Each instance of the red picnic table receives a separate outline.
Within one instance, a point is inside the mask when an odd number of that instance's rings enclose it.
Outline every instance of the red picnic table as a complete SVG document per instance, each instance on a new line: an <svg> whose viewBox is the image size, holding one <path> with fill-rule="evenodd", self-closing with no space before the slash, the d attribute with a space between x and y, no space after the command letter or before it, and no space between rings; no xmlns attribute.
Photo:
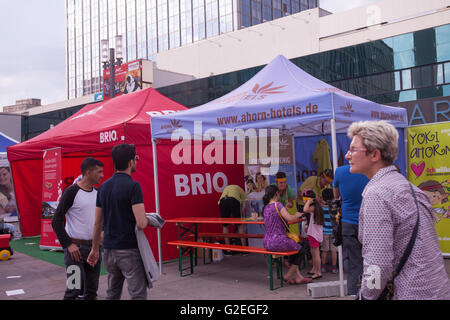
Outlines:
<svg viewBox="0 0 450 320"><path fill-rule="evenodd" d="M237 250L252 253L267 253L265 249L252 247L232 245L227 245L209 244L198 241L199 234L198 229L198 224L251 224L264 225L264 221L262 217L257 219L251 218L233 218L211 217L182 217L165 220L167 222L172 223L176 223L178 227L178 241L173 242L169 242L169 244L177 244L179 251L179 266L180 276L184 276L183 273L184 270L190 269L190 273L184 275L189 275L193 273L194 263L197 265L197 252L194 248L208 248L219 247L224 250ZM201 233L201 235L212 236L227 236L251 238L262 238L263 234L234 234L212 233ZM182 264L182 256L187 253L190 255L190 266L183 269ZM273 291L272 268L272 256L270 255L269 273L270 275L270 287ZM294 221L288 222L288 224L295 224L306 220L304 219L297 219ZM277 253L284 256L293 254L296 252L279 252ZM194 242L185 240L189 238L191 241L193 236ZM277 264L277 269L280 268Z"/></svg>

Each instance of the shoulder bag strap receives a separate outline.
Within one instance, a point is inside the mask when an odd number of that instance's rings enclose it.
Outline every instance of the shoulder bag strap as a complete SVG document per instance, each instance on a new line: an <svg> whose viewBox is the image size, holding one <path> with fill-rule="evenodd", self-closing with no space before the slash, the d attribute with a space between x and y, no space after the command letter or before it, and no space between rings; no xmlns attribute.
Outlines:
<svg viewBox="0 0 450 320"><path fill-rule="evenodd" d="M404 265L409 257L414 245L417 236L419 224L420 216L418 204L415 192L414 191L411 183L409 183L412 194L413 195L416 206L417 214L417 219L416 224L414 228L413 233L405 251L405 252L400 261L398 266L394 272L392 281L394 280L396 276L400 273Z"/></svg>
<svg viewBox="0 0 450 320"><path fill-rule="evenodd" d="M277 204L276 203L274 204L277 212L283 222L285 226L288 231L290 230L286 222L282 216L281 216L280 212L277 207Z"/></svg>

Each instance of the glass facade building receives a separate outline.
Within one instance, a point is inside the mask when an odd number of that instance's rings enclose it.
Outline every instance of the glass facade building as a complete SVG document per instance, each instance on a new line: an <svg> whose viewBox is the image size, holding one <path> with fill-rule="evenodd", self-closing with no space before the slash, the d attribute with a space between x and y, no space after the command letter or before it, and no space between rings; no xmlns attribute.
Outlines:
<svg viewBox="0 0 450 320"><path fill-rule="evenodd" d="M415 100L450 95L450 24L391 37L366 43L291 59L292 62L315 77L343 90L370 100L383 104ZM240 86L265 66L259 66L166 87L158 88L159 92L188 107L194 107L220 97Z"/></svg>
<svg viewBox="0 0 450 320"><path fill-rule="evenodd" d="M110 46L114 45L114 36L120 32L124 38L124 61L139 58L152 59L157 52L190 43L218 33L226 32L279 17L281 7L282 15L309 8L319 4L314 1L256 0L215 0L150 0L66 0L68 25L67 48L68 90L71 98L101 91L100 39L110 38ZM422 111L435 114L429 116L430 121L450 121L450 59L450 24L446 24L377 40L317 53L291 59L292 62L313 76L343 90L375 102L414 108L413 114L409 113L409 120L420 117ZM188 107L194 107L218 98L242 85L265 66L254 67L207 77L165 87L159 87L157 91ZM84 105L23 117L22 130L22 139L27 140L47 130L51 124L56 125L85 106ZM211 19L211 12L218 10L217 19ZM425 100L429 107L415 108ZM226 17L239 13L239 19ZM435 103L444 101L440 110ZM128 7L137 14L131 16ZM233 25L235 21L240 21L238 26ZM236 9L233 3L240 4ZM83 10L91 12L86 15Z"/></svg>
<svg viewBox="0 0 450 320"><path fill-rule="evenodd" d="M122 35L123 43L123 61L127 62L139 59L155 60L157 53L208 38L282 17L286 15L317 7L319 0L66 0L67 38L67 97L70 99L102 91L102 73L100 40L109 39L109 47L115 47L115 35Z"/></svg>

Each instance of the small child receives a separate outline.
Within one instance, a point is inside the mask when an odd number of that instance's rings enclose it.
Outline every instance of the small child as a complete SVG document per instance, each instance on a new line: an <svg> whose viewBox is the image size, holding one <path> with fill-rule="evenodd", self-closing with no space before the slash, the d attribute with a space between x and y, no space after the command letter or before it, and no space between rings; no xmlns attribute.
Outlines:
<svg viewBox="0 0 450 320"><path fill-rule="evenodd" d="M334 238L333 240L332 224L328 205L322 206L324 214L323 237L323 241L320 248L322 253L321 255L322 261L322 273L327 272L327 263L328 253L331 252L331 260L332 264L331 271L333 273L337 273L337 248L333 245ZM322 191L322 196L323 200L327 203L333 199L333 192L331 188L327 188Z"/></svg>
<svg viewBox="0 0 450 320"><path fill-rule="evenodd" d="M318 279L322 277L321 261L320 252L320 244L323 240L323 232L324 216L321 204L316 198L316 196L312 189L305 189L302 195L305 202L304 213L309 213L310 215L309 223L307 232L308 236L308 241L310 245L311 249L311 253L313 262L313 269L307 274L312 274L312 279Z"/></svg>

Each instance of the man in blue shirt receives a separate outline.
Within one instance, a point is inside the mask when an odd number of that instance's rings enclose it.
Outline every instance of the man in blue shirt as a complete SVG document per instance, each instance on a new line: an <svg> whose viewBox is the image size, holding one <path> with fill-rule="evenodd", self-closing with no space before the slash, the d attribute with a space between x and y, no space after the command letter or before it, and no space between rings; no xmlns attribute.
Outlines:
<svg viewBox="0 0 450 320"><path fill-rule="evenodd" d="M350 173L350 165L338 167L335 172L335 177L333 183L333 190L335 199L342 198L342 215L341 220L342 224L343 250L343 258L345 267L347 274L347 291L349 295L356 295L358 291L357 285L363 270L362 246L358 239L359 212L362 200L362 193L369 180L365 175Z"/></svg>
<svg viewBox="0 0 450 320"><path fill-rule="evenodd" d="M98 192L97 199L92 249L88 258L88 264L95 265L99 258L99 246L101 230L104 226L104 238L103 243L104 249L103 261L108 274L108 286L106 300L119 300L122 292L123 283L126 278L131 299L145 300L147 296L147 279L141 256L138 247L135 231L135 226L143 230L149 225L146 217L142 191L139 183L132 179L131 173L136 171L136 165L139 158L133 145L127 144L119 144L112 149L112 157L116 171L112 177L103 183Z"/></svg>

